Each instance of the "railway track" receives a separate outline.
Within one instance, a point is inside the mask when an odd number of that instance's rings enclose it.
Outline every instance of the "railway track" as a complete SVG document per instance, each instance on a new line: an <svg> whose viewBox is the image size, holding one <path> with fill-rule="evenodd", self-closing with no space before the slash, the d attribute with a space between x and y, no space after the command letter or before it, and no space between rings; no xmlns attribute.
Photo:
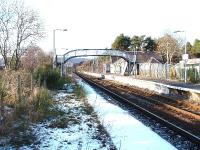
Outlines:
<svg viewBox="0 0 200 150"><path fill-rule="evenodd" d="M174 103L168 102L170 100L167 100L167 102L165 101L156 100L155 98L148 97L148 98L144 96L140 93L138 95L138 93L133 90L135 89L129 89L130 92L131 90L130 94L133 94L137 96L137 98L141 98L143 100L147 100L148 102L150 101L155 104L164 105L164 106L178 111L179 110L181 110L183 112L188 113L193 116L197 117L197 115L200 120L200 113L195 111L189 110L189 109L182 106L182 107L175 105ZM127 86L119 85L116 87L116 85L114 85L114 88L116 88L120 90L120 91L127 92L126 87ZM170 99L163 96L161 97L159 98L162 99L160 98L166 99Z"/></svg>
<svg viewBox="0 0 200 150"><path fill-rule="evenodd" d="M175 109L177 108L183 111L193 114L198 115L200 118L200 106L198 110L192 110L189 108L187 107L189 106L180 106L180 104L178 104L171 99L171 98L161 95L163 96L158 96L157 94L157 98L162 99L164 100L156 100L156 98L147 97L149 98L147 98L140 93L139 95L138 93L134 91L135 89L130 88L128 89L132 92L130 93L138 96L136 97L139 97L143 99L147 99L155 103L157 103L161 104L165 103L166 106L170 106L170 107ZM118 85L117 88L125 92L126 90L124 89L128 87L123 85ZM115 84L114 86L116 86Z"/></svg>
<svg viewBox="0 0 200 150"><path fill-rule="evenodd" d="M130 99L127 98L123 96L120 92L115 89L114 88L113 90L114 86L112 86L111 91L109 86L109 88L101 85L102 84L97 83L85 76L77 73L77 75L83 79L88 83L99 88L118 100L125 102L145 113L147 115L157 120L174 131L175 131L184 137L197 144L200 145L200 137L179 126L155 113L144 107L143 106L136 103ZM190 113L190 115L196 115L198 114L194 114L186 110L172 106L171 105L160 102L152 98L147 98L139 94L135 94L136 98L138 98L143 101L149 100L148 101L147 103L152 103L156 105L163 105L172 109L176 109L176 111L185 112ZM127 95L127 91L123 88L121 86L121 91L126 93ZM120 88L119 86L118 89ZM199 114L198 116L200 117Z"/></svg>

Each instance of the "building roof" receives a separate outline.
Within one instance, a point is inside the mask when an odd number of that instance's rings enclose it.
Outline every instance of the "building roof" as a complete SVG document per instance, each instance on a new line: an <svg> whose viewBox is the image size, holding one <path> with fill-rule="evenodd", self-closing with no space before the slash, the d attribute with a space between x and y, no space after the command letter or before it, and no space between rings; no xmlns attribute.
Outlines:
<svg viewBox="0 0 200 150"><path fill-rule="evenodd" d="M164 62L161 55L159 53L155 52L146 52L138 51L140 52L136 52L136 63L149 63L147 62L156 63L164 63ZM126 52L128 53L132 53L133 55L133 52Z"/></svg>

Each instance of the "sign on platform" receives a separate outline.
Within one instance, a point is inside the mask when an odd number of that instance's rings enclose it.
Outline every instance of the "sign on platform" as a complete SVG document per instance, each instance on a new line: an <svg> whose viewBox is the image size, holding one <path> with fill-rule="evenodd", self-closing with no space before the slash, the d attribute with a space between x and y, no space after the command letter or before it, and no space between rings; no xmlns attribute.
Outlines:
<svg viewBox="0 0 200 150"><path fill-rule="evenodd" d="M183 54L182 56L182 60L188 60L189 56L188 54Z"/></svg>
<svg viewBox="0 0 200 150"><path fill-rule="evenodd" d="M135 62L136 62L136 55L133 55L132 61Z"/></svg>

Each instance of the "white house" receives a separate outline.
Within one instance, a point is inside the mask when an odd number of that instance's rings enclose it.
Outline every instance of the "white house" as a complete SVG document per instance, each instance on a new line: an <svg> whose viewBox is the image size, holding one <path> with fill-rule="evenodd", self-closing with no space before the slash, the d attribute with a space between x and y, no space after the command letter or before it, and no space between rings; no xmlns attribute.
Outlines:
<svg viewBox="0 0 200 150"><path fill-rule="evenodd" d="M137 52L136 55L136 61L130 65L131 67L131 72L138 75L142 72L146 71L151 69L155 66L163 67L162 66L163 60L161 56L158 53L154 52ZM104 73L108 73L119 74L124 75L128 70L128 65L129 65L127 61L121 58L119 59L113 59L115 60L111 63L104 64ZM133 55L133 52L126 52L128 53L132 53Z"/></svg>
<svg viewBox="0 0 200 150"><path fill-rule="evenodd" d="M124 75L128 64L127 61L123 60L125 59L120 58L120 59L111 64L110 65L110 73L118 74L123 75Z"/></svg>

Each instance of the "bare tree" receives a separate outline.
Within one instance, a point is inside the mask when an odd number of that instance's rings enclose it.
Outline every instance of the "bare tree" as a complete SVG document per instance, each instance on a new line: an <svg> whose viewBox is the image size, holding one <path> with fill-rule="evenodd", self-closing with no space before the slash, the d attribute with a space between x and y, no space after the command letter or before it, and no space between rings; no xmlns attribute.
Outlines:
<svg viewBox="0 0 200 150"><path fill-rule="evenodd" d="M39 64L39 58L42 53L42 52L41 48L35 45L32 45L28 47L26 52L24 56L25 57L22 57L21 61L24 68L30 72L32 73L34 70Z"/></svg>
<svg viewBox="0 0 200 150"><path fill-rule="evenodd" d="M15 48L12 55L12 60L15 59L15 69L18 69L20 64L20 59L23 54L27 51L27 45L31 43L29 42L33 42L39 40L44 35L42 31L43 31L42 24L36 12L30 9L24 7L24 4L18 4L18 2L14 10L16 16L15 25L15 33L16 39L15 37L16 42L15 44Z"/></svg>
<svg viewBox="0 0 200 150"><path fill-rule="evenodd" d="M180 52L180 49L179 42L174 38L170 35L169 34L165 34L164 36L158 39L157 44L157 51L161 53L162 57L167 61L167 63L171 64L172 60L172 58L176 56L178 57Z"/></svg>
<svg viewBox="0 0 200 150"><path fill-rule="evenodd" d="M46 53L43 51L39 51L38 58L38 65L41 66L47 66L52 64L53 62L53 52Z"/></svg>
<svg viewBox="0 0 200 150"><path fill-rule="evenodd" d="M20 59L23 54L27 51L27 46L31 43L33 43L40 39L44 35L43 28L41 21L39 18L38 14L33 10L31 8L27 8L23 2L14 0L6 1L8 0L1 0L0 3L0 52L2 55L5 61L6 65L8 64L8 55L9 53L12 57L10 62L10 66L13 62L15 70L16 69L18 69L20 65Z"/></svg>
<svg viewBox="0 0 200 150"><path fill-rule="evenodd" d="M11 41L10 41L14 26L13 25L14 14L12 4L14 3L10 3L6 0L1 0L0 5L0 53L4 59L5 65L6 67L8 64L8 58L7 58L11 51Z"/></svg>

